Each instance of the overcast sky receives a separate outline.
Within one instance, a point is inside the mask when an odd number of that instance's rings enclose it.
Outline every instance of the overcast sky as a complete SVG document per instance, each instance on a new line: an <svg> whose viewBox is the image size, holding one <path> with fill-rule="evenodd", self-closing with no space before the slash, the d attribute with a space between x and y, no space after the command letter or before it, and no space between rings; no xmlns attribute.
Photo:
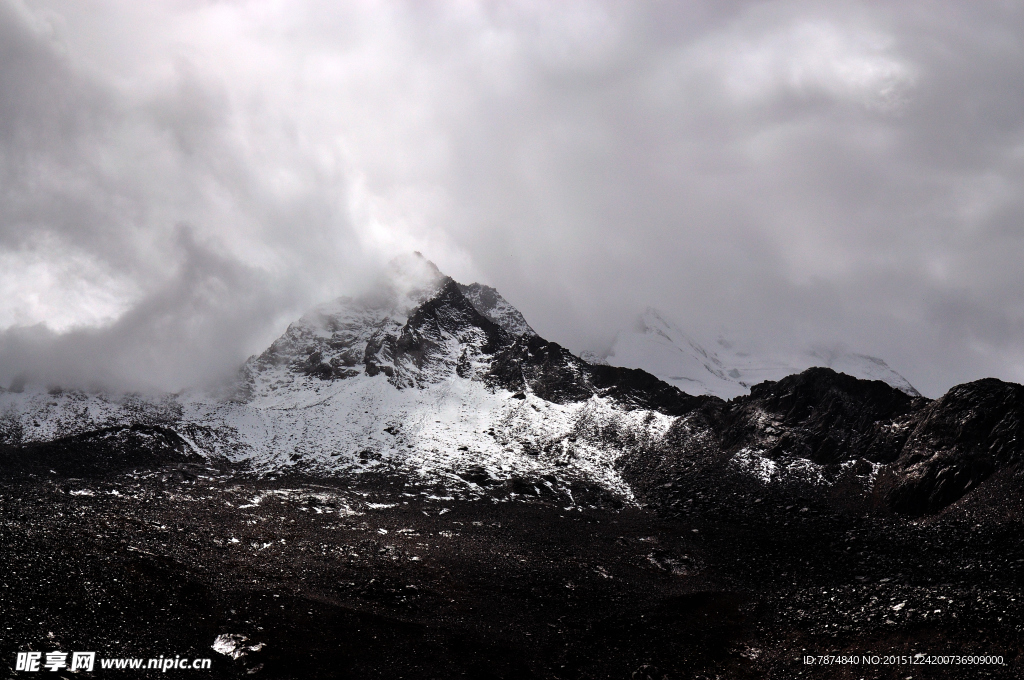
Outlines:
<svg viewBox="0 0 1024 680"><path fill-rule="evenodd" d="M543 336L577 350L600 349L646 305L654 305L695 334L726 326L777 344L834 343L883 358L929 397L985 375L1024 382L1024 11L1020 2L422 2L0 1L0 385L21 371L68 384L174 389L232 371L248 354L260 351L308 306L357 288L383 260L418 249L456 279L494 284Z"/></svg>

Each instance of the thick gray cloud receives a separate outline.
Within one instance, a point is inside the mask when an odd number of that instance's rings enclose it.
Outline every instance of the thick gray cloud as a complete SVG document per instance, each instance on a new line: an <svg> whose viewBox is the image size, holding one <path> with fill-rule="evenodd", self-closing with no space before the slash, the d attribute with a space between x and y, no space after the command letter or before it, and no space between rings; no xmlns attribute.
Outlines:
<svg viewBox="0 0 1024 680"><path fill-rule="evenodd" d="M696 332L725 324L781 345L822 341L881 356L928 395L985 375L1024 381L1024 183L1024 11L1010 3L549 3L122 2L0 2L0 328L0 381L28 371L56 382L173 388L230 371L247 353L260 350L302 307L357 287L379 263L400 252L420 250L459 280L496 285L541 334L578 350L600 347L641 308L653 303Z"/></svg>

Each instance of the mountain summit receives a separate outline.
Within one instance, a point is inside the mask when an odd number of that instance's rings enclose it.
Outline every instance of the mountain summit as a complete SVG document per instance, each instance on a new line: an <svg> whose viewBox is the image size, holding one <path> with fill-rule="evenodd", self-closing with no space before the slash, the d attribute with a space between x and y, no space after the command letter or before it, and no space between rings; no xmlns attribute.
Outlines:
<svg viewBox="0 0 1024 680"><path fill-rule="evenodd" d="M264 353L249 360L244 367L242 398L232 403L203 404L203 423L262 470L294 465L335 470L362 470L385 464L432 475L443 469L474 467L497 479L512 474L581 474L625 491L611 464L621 452L617 441L601 437L604 428L621 429L645 440L659 435L671 417L691 408L693 399L641 371L591 365L554 343L540 339L518 311L494 289L478 284L460 285L418 254L392 262L387 275L365 294L320 305L295 322Z"/></svg>
<svg viewBox="0 0 1024 680"><path fill-rule="evenodd" d="M650 308L628 332L621 333L606 363L588 361L537 335L519 312L492 287L455 282L418 253L395 260L366 293L321 304L302 316L262 353L246 361L232 398L198 392L147 398L40 389L0 393L0 447L20 466L83 470L174 459L215 461L257 474L292 472L338 475L384 472L508 498L575 483L598 487L624 500L659 498L659 490L683 480L704 479L709 489L733 479L782 488L807 496L820 496L839 484L857 507L886 507L911 514L939 511L1020 459L1020 387L992 380L960 386L938 401L924 399L882 361L850 353L806 354L804 364L822 360L832 366L800 369L798 363L760 358L719 337L712 352Z"/></svg>
<svg viewBox="0 0 1024 680"><path fill-rule="evenodd" d="M196 391L155 400L64 392L55 395L42 391L0 395L12 417L8 440L20 445L65 439L104 429L132 445L138 437L127 432L134 426L170 428L188 455L223 460L259 473L286 471L335 474L389 471L463 485L468 474L481 489L493 480L554 478L587 480L629 498L632 493L613 465L623 452L656 440L675 418L700 402L642 371L589 364L557 344L539 337L519 312L494 289L477 283L459 284L418 253L394 260L366 293L321 304L303 315L262 353L249 359L242 368L239 387L230 400Z"/></svg>

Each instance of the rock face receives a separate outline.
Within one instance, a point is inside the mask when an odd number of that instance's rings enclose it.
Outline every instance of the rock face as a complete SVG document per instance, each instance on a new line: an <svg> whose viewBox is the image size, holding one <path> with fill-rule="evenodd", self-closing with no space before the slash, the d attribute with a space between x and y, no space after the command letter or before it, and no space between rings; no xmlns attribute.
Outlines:
<svg viewBox="0 0 1024 680"><path fill-rule="evenodd" d="M875 463L887 463L896 458L906 438L905 428L900 427L901 419L911 412L914 401L910 396L880 381L865 381L825 368L813 368L775 382L766 382L752 387L750 395L736 400L722 411L722 444L724 448L759 447L770 457L788 456L801 458L824 466L862 458Z"/></svg>
<svg viewBox="0 0 1024 680"><path fill-rule="evenodd" d="M102 469L161 464L177 457L241 466L257 473L297 472L336 475L389 472L482 490L506 489L511 496L537 495L566 479L595 484L620 499L676 503L680 487L764 489L793 496L838 499L859 512L870 508L916 515L938 512L979 486L993 473L1022 462L1024 387L990 379L959 386L932 402L895 380L865 380L820 366L760 384L728 401L709 395L693 396L643 370L588 361L537 335L517 310L489 286L457 283L418 254L398 260L365 294L321 304L294 323L265 352L247 361L231 398L207 394L114 397L56 390L0 392L0 448L10 469L92 465ZM724 381L736 380L717 357L690 343L705 368ZM673 341L675 330L665 325L658 337Z"/></svg>
<svg viewBox="0 0 1024 680"><path fill-rule="evenodd" d="M505 300L494 288L478 283L473 283L468 285L458 284L460 290L473 307L484 316L501 327L507 332L514 336L524 335L535 336L535 332L530 326L520 311Z"/></svg>
<svg viewBox="0 0 1024 680"><path fill-rule="evenodd" d="M481 359L510 344L510 336L502 328L479 313L462 294L454 280L443 280L433 295L412 309L403 324L395 305L374 305L372 301L338 301L330 307L320 308L289 328L285 335L248 367L255 373L272 366L287 366L290 370L325 380L342 379L364 374L372 377L382 373L396 389L422 387L444 380L456 372L460 377L471 378Z"/></svg>
<svg viewBox="0 0 1024 680"><path fill-rule="evenodd" d="M894 509L915 515L935 512L961 497L999 469L1021 462L1024 451L1024 387L992 379L984 379L955 387L942 397L915 413L914 428L893 465L885 493L886 500Z"/></svg>
<svg viewBox="0 0 1024 680"><path fill-rule="evenodd" d="M538 336L523 335L496 356L488 376L494 385L516 392L528 391L547 401L558 403L580 402L595 397L609 398L621 408L651 410L667 415L680 415L688 412L705 400L690 396L666 384L642 370L590 364L574 355L556 343L546 341Z"/></svg>
<svg viewBox="0 0 1024 680"><path fill-rule="evenodd" d="M880 381L864 381L824 368L813 368L796 375L754 386L750 394L725 403L709 401L673 424L657 451L635 454L625 463L632 486L659 495L658 488L688 475L726 476L759 475L762 481L788 483L797 495L826 495L842 478L860 478L863 503L868 504L868 491L884 508L913 516L934 513L956 501L995 472L1021 462L1024 451L1024 387L991 378L955 387L936 401L908 395Z"/></svg>
<svg viewBox="0 0 1024 680"><path fill-rule="evenodd" d="M262 373L277 367L323 380L344 379L364 374L372 377L382 373L396 388L421 387L445 379L460 366L464 369L480 352L491 353L500 345L508 345L509 339L506 332L478 312L462 294L457 284L420 256L392 263L390 276L360 298L342 298L317 307L296 322L260 356L246 363L246 379L251 383Z"/></svg>

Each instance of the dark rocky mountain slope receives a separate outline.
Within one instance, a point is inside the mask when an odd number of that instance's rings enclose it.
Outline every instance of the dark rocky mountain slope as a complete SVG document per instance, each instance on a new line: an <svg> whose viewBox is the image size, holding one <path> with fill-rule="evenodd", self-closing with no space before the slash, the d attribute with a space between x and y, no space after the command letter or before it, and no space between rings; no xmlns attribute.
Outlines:
<svg viewBox="0 0 1024 680"><path fill-rule="evenodd" d="M912 397L880 381L864 381L824 368L813 368L797 375L752 387L751 394L726 402L708 399L676 422L656 449L634 452L624 463L629 481L653 495L686 477L744 476L733 464L738 454L753 453L771 463L813 462L819 477L782 480L800 493L828 497L840 486L849 502L851 494L861 500L854 507L890 510L913 516L935 513L974 489L997 470L1020 463L1024 449L1024 387L990 378L955 387L939 400ZM842 484L859 478L859 484Z"/></svg>

